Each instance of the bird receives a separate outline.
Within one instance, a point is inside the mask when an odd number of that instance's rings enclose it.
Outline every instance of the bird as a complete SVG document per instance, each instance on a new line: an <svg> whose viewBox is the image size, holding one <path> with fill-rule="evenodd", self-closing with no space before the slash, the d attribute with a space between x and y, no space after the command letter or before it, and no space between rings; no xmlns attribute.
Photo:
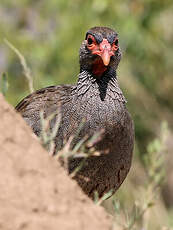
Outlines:
<svg viewBox="0 0 173 230"><path fill-rule="evenodd" d="M61 122L55 138L55 152L58 153L63 148L64 140L68 140L71 136L75 136L79 126L83 122L82 128L80 129L80 133L73 144L74 146L87 135L88 137L92 137L95 133L100 132L101 137L94 143L94 148L99 154L88 156L80 170L75 173L73 177L82 189L90 198L94 200L96 196L100 199L107 194L113 195L124 181L130 169L132 160L134 143L134 124L130 114L127 109L126 104L126 100L119 86L117 74L117 69L122 55L119 43L118 33L112 28L96 26L88 30L80 47L79 54L79 59L80 69L77 82L73 85L63 85L51 86L38 90L24 98L15 108L21 115L37 136L39 136L41 132L40 110L44 111L45 118L52 113L61 114ZM69 158L68 163L68 173L72 174L76 168L80 165L84 158L83 155L75 158ZM51 126L55 125L55 118Z"/></svg>

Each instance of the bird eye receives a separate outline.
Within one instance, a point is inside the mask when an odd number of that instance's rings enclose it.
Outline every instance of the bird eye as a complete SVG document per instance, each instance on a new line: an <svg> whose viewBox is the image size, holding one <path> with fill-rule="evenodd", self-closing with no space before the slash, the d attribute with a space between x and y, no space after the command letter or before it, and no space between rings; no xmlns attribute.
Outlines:
<svg viewBox="0 0 173 230"><path fill-rule="evenodd" d="M118 39L116 39L114 43L116 47L117 45L118 47Z"/></svg>
<svg viewBox="0 0 173 230"><path fill-rule="evenodd" d="M113 51L117 51L119 48L119 44L117 43L119 43L118 39L115 39L112 45L112 49Z"/></svg>
<svg viewBox="0 0 173 230"><path fill-rule="evenodd" d="M92 38L90 37L87 39L88 45L91 45L93 42Z"/></svg>

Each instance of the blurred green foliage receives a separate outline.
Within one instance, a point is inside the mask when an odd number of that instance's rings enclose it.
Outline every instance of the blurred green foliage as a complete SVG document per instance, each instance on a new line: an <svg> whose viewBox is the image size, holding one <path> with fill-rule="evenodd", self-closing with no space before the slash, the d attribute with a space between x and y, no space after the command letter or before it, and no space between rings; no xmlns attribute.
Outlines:
<svg viewBox="0 0 173 230"><path fill-rule="evenodd" d="M10 103L15 105L25 96L30 93L25 79L20 61L16 55L4 42L5 38L15 46L22 54L25 58L34 78L34 85L35 89L51 85L76 82L79 70L78 57L78 52L81 41L85 38L85 33L91 26L107 26L115 29L119 32L120 43L123 54L123 58L120 64L118 72L119 80L124 93L128 100L128 107L135 121L136 136L137 144L141 153L145 152L146 143L157 133L160 121L167 120L170 127L172 126L173 96L173 83L172 79L173 67L173 2L172 0L126 0L122 1L106 0L65 0L39 0L35 1L31 0L1 0L0 7L0 72L8 72L9 88L7 94L7 98Z"/></svg>
<svg viewBox="0 0 173 230"><path fill-rule="evenodd" d="M1 91L5 92L5 96L10 103L15 106L22 98L30 93L26 74L32 75L35 89L58 84L72 83L76 82L79 69L78 58L78 50L87 30L91 27L96 26L107 26L115 29L118 33L123 57L118 70L118 78L122 89L128 101L128 108L135 122L136 144L136 153L140 156L145 153L150 154L148 157L149 172L150 176L157 176L156 172L160 166L160 161L152 157L151 152L160 150L160 145L157 139L149 145L147 151L147 145L156 136L158 136L160 124L164 119L172 130L173 126L173 121L172 117L173 109L173 39L173 0L101 0L36 0L1 0L0 5L0 74L1 78L0 85ZM127 180L124 190L129 197L124 198L122 189L120 189L125 205L138 196L144 199L143 193L136 189L135 182L138 178L140 186L146 180L146 176L139 170L137 156L136 155L131 172L134 177L133 181ZM167 221L167 214L161 198L157 212L161 216L153 218L153 212L150 218L159 223L163 220ZM5 42L6 38L19 52L14 52ZM8 73L8 86L4 77L3 73ZM24 71L24 66L21 60L26 61L26 67ZM150 162L156 162L151 166ZM152 177L158 181L158 177Z"/></svg>

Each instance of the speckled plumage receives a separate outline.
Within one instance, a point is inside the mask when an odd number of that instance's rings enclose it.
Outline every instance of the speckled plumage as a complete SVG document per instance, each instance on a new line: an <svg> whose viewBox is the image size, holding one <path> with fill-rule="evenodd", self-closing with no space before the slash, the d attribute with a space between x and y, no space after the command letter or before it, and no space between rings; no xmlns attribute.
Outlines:
<svg viewBox="0 0 173 230"><path fill-rule="evenodd" d="M92 72L92 63L96 56L92 55L86 46L86 40L83 40L80 50L80 72L78 77L78 81L76 85L70 85L52 86L39 90L25 98L16 106L16 110L21 114L37 135L40 135L40 110L43 109L46 115L56 111L61 111L62 119L60 128L55 139L56 145L56 150L60 150L63 144L63 139L68 139L77 129L84 118L86 121L76 142L87 134L91 136L97 131L104 130L101 140L95 144L95 148L100 151L101 156L92 156L87 159L85 164L79 172L74 177L85 193L92 198L94 197L94 192L97 191L100 197L112 189L113 193L116 191L124 180L130 168L132 156L134 140L134 134L133 123L125 105L126 101L120 88L119 87L116 75L116 69L121 57L120 48L115 52L115 56L112 56L108 67L101 77L94 76ZM111 42L118 34L114 31L105 27L94 27L87 32L93 35L99 37L101 43L103 38L107 38ZM69 172L72 172L76 166L78 166L82 158L69 159Z"/></svg>

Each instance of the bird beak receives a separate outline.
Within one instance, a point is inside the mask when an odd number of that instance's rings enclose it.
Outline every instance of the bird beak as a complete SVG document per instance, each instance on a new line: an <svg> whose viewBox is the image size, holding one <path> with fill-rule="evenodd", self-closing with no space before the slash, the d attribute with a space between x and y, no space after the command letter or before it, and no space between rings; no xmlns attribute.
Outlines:
<svg viewBox="0 0 173 230"><path fill-rule="evenodd" d="M109 50L108 49L104 49L101 54L101 57L103 62L105 66L108 66L110 62L110 59L111 55L109 54Z"/></svg>
<svg viewBox="0 0 173 230"><path fill-rule="evenodd" d="M111 45L108 41L107 39L103 39L103 40L98 46L96 50L95 48L92 52L92 54L94 54L100 56L102 60L104 65L107 66L109 65L111 56L115 55L114 54L113 50L112 49Z"/></svg>
<svg viewBox="0 0 173 230"><path fill-rule="evenodd" d="M100 50L100 55L105 66L108 66L109 65L111 56L115 54L113 53L112 48L110 43L109 43L107 39L103 39L103 40L100 44L99 46Z"/></svg>

